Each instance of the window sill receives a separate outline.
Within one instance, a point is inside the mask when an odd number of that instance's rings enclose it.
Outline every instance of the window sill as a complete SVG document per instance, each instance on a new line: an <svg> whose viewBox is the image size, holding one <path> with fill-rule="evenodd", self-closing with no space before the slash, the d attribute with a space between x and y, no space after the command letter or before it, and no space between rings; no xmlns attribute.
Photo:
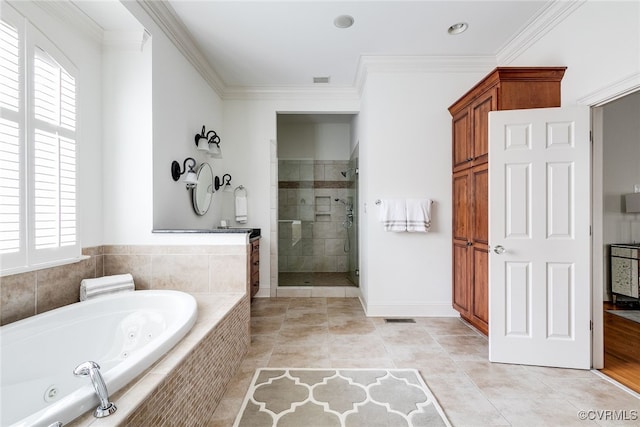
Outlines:
<svg viewBox="0 0 640 427"><path fill-rule="evenodd" d="M0 271L0 277L3 277L18 274L31 272L45 269L57 267L65 265L77 263L91 258L90 256L84 255L80 255L79 257L49 262L36 265L19 267Z"/></svg>

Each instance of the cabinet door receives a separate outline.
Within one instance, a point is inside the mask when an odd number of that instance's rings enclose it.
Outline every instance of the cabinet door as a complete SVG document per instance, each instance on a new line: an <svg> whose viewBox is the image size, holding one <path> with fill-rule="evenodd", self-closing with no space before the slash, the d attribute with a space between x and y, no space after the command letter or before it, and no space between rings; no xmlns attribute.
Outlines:
<svg viewBox="0 0 640 427"><path fill-rule="evenodd" d="M453 286L452 293L453 307L458 311L466 318L470 317L471 298L470 279L471 278L469 264L469 247L466 241L454 240L453 245Z"/></svg>
<svg viewBox="0 0 640 427"><path fill-rule="evenodd" d="M470 215L471 199L469 198L470 190L470 175L468 170L464 170L453 174L453 187L452 191L453 195L453 239L468 241L470 236Z"/></svg>
<svg viewBox="0 0 640 427"><path fill-rule="evenodd" d="M468 167L473 157L471 139L471 126L469 110L470 109L466 108L454 115L452 124L453 142L453 170L454 172Z"/></svg>
<svg viewBox="0 0 640 427"><path fill-rule="evenodd" d="M488 163L474 167L471 171L471 185L470 187L472 200L470 212L470 217L472 218L471 239L474 245L481 244L488 245Z"/></svg>
<svg viewBox="0 0 640 427"><path fill-rule="evenodd" d="M471 281L472 279L471 311L470 315L473 325L485 334L488 334L489 311L488 304L488 246L480 244L474 244L471 248L472 263L473 267Z"/></svg>
<svg viewBox="0 0 640 427"><path fill-rule="evenodd" d="M471 156L474 165L488 162L488 113L497 109L497 89L493 88L481 96L472 103L471 108L471 120L473 124L471 135Z"/></svg>

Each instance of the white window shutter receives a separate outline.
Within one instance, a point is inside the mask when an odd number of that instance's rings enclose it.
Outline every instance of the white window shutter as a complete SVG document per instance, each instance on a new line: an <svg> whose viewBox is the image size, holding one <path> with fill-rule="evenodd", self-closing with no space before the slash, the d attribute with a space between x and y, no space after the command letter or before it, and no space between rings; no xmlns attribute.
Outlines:
<svg viewBox="0 0 640 427"><path fill-rule="evenodd" d="M34 263L51 261L51 257L56 257L68 252L65 248L78 248L77 223L76 160L76 89L75 80L47 51L36 46L33 51L33 117L31 123L33 139L32 175L32 208L33 228L31 245Z"/></svg>
<svg viewBox="0 0 640 427"><path fill-rule="evenodd" d="M0 20L0 264L3 270L24 267L27 263L27 256L25 244L26 228L25 208L26 210L24 174L24 72L23 67L24 59L23 34L20 18L5 8L2 12L2 20Z"/></svg>

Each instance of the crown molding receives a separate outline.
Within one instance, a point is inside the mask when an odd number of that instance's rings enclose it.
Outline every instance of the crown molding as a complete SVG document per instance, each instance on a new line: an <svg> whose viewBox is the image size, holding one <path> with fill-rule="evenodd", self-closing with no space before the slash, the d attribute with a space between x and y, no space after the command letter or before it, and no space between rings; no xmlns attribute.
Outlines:
<svg viewBox="0 0 640 427"><path fill-rule="evenodd" d="M477 72L481 73L490 71L497 66L495 57L491 56L361 56L359 61L354 84L357 93L361 94L369 74L376 73L468 73Z"/></svg>
<svg viewBox="0 0 640 427"><path fill-rule="evenodd" d="M577 102L580 105L586 105L594 107L600 106L634 92L640 90L640 73L635 73L612 83L586 95L578 99Z"/></svg>
<svg viewBox="0 0 640 427"><path fill-rule="evenodd" d="M138 0L137 2L150 17L160 28L163 32L194 67L221 98L224 98L225 90L225 84L215 71L200 49L187 28L177 15L172 7L164 0Z"/></svg>
<svg viewBox="0 0 640 427"><path fill-rule="evenodd" d="M334 100L359 102L359 95L354 87L336 87L326 86L322 87L308 86L276 86L272 87L227 87L224 96L224 100Z"/></svg>
<svg viewBox="0 0 640 427"><path fill-rule="evenodd" d="M519 32L496 53L497 63L501 65L507 65L513 62L522 54L534 44L584 4L588 0L550 0L541 11L526 24L522 31Z"/></svg>
<svg viewBox="0 0 640 427"><path fill-rule="evenodd" d="M139 52L143 50L144 46L150 37L149 33L145 29L134 31L104 31L103 36L103 49L108 50L112 49L115 50L135 51Z"/></svg>
<svg viewBox="0 0 640 427"><path fill-rule="evenodd" d="M77 7L70 0L58 1L35 1L31 2L49 15L54 17L67 24L71 27L75 28L90 38L94 42L101 44L103 40L103 29L94 21ZM10 2L15 6L19 6L23 1Z"/></svg>

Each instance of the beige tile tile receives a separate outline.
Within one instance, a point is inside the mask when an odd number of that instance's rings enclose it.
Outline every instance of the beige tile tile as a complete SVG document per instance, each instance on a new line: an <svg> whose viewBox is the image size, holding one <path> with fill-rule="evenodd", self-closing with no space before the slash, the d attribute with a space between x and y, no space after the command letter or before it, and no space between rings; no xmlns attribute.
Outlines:
<svg viewBox="0 0 640 427"><path fill-rule="evenodd" d="M209 273L210 287L209 291L214 292L241 292L246 290L248 278L247 273L247 260L246 255L211 255L209 258L210 271Z"/></svg>
<svg viewBox="0 0 640 427"><path fill-rule="evenodd" d="M470 328L459 318L450 317L452 318L416 318L416 322L424 327L431 335L469 335L478 336L477 332Z"/></svg>
<svg viewBox="0 0 640 427"><path fill-rule="evenodd" d="M337 318L329 318L329 332L332 334L345 334L349 335L358 334L371 334L376 333L376 329L372 321L365 319Z"/></svg>
<svg viewBox="0 0 640 427"><path fill-rule="evenodd" d="M151 289L166 289L179 290L187 292L205 292L209 291L209 257L206 255L151 255ZM231 289L222 291L231 291Z"/></svg>
<svg viewBox="0 0 640 427"><path fill-rule="evenodd" d="M282 324L284 320L284 316L278 316L276 317L272 317L252 318L250 322L252 335L263 335L276 334L281 330Z"/></svg>
<svg viewBox="0 0 640 427"><path fill-rule="evenodd" d="M329 348L329 355L332 360L338 359L369 358L388 358L388 354L384 341L375 335L331 335L328 342Z"/></svg>
<svg viewBox="0 0 640 427"><path fill-rule="evenodd" d="M74 303L79 301L79 292L82 279L95 277L95 259L91 258L77 263L36 271L37 283L37 299L36 312L40 313Z"/></svg>
<svg viewBox="0 0 640 427"><path fill-rule="evenodd" d="M576 378L570 379L562 378L554 379L550 378L542 380L545 385L555 390L561 390L564 397L577 408L587 410L636 410L640 412L640 399L634 396L606 380L597 376L596 378Z"/></svg>
<svg viewBox="0 0 640 427"><path fill-rule="evenodd" d="M277 344L282 345L293 344L297 345L312 344L321 344L326 343L329 337L327 325L292 325L285 322L279 332L277 338Z"/></svg>
<svg viewBox="0 0 640 427"><path fill-rule="evenodd" d="M0 278L0 324L4 325L19 320L32 316L36 313L36 273L34 272L19 274L7 276Z"/></svg>
<svg viewBox="0 0 640 427"><path fill-rule="evenodd" d="M468 378L459 375L447 376L423 376L425 382L435 395L452 424L457 427L476 426L509 426L510 424L493 405Z"/></svg>
<svg viewBox="0 0 640 427"><path fill-rule="evenodd" d="M504 418L514 426L547 426L551 427L562 426L594 426L597 424L588 420L582 420L578 418L578 409L566 400L562 399L535 399L505 398L492 400L493 405L500 411Z"/></svg>
<svg viewBox="0 0 640 427"><path fill-rule="evenodd" d="M152 269L151 256L147 255L112 255L105 252L104 259L104 276L129 273L133 275L136 290L151 289L151 277Z"/></svg>
<svg viewBox="0 0 640 427"><path fill-rule="evenodd" d="M435 336L434 338L451 356L455 360L480 360L484 361L488 359L488 343L486 338L478 336L467 336L463 335L459 336L443 335L445 336Z"/></svg>

